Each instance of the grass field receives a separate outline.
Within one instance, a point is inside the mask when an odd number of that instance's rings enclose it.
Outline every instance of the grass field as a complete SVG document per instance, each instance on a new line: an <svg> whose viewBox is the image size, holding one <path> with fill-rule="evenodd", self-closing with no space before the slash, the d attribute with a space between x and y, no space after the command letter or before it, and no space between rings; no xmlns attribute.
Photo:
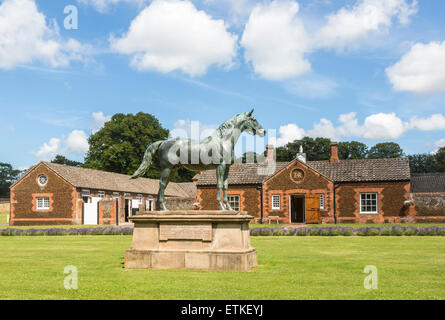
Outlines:
<svg viewBox="0 0 445 320"><path fill-rule="evenodd" d="M250 273L166 270L126 270L122 268L124 251L131 245L131 236L55 236L51 237L0 237L0 299L445 299L445 237L439 237L344 237L252 237L252 244L257 248L259 267ZM64 268L67 264L77 266L79 274L79 290L64 290ZM367 264L378 267L378 290L364 290L363 282L366 275L362 272Z"/></svg>
<svg viewBox="0 0 445 320"><path fill-rule="evenodd" d="M0 225L8 223L7 222L7 216L10 214L8 213L0 212Z"/></svg>

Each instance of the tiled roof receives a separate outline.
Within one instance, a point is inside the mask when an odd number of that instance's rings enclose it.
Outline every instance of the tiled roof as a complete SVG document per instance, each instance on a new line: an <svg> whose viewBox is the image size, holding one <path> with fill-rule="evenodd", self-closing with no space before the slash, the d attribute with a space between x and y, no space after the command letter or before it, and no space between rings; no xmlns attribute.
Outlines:
<svg viewBox="0 0 445 320"><path fill-rule="evenodd" d="M341 160L337 163L330 163L330 161L308 161L306 164L311 168L332 181L337 182L356 182L379 181L406 181L410 180L410 173L409 162L407 158L396 158L394 159L375 159L353 160ZM229 178L229 184L235 185L252 184L260 184L277 173L291 163L289 162L277 162L274 172L266 172L266 174L261 174L266 168L264 164L235 164L230 167ZM216 185L216 170L207 170L197 177L198 178L197 185Z"/></svg>
<svg viewBox="0 0 445 320"><path fill-rule="evenodd" d="M42 162L47 166L63 178L74 186L80 188L114 191L133 193L150 194L155 195L158 193L159 185L159 181L154 179L142 178L131 180L129 175L127 175L90 169L75 167L46 162ZM188 199L189 195L178 183L170 183L167 188L165 194L166 196L177 197L184 197Z"/></svg>
<svg viewBox="0 0 445 320"><path fill-rule="evenodd" d="M197 188L195 183L193 182L184 182L176 184L187 194L189 198L196 198L197 194Z"/></svg>
<svg viewBox="0 0 445 320"><path fill-rule="evenodd" d="M432 193L445 192L445 173L428 173L424 174L411 174L411 192L416 193Z"/></svg>
<svg viewBox="0 0 445 320"><path fill-rule="evenodd" d="M406 181L410 180L410 173L409 160L406 158L393 158L391 159L372 159L350 160L341 160L337 163L331 163L328 161L311 161L307 163L307 165L324 176L335 182L356 182L379 181Z"/></svg>

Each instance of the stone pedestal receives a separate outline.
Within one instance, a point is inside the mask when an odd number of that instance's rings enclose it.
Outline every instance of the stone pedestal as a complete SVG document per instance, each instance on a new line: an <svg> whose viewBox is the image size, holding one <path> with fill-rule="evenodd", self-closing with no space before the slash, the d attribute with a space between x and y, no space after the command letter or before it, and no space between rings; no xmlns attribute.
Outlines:
<svg viewBox="0 0 445 320"><path fill-rule="evenodd" d="M134 230L132 247L125 252L125 268L132 269L143 269L147 268L160 269L190 269L248 271L257 266L257 251L250 245L249 221L253 218L244 212L206 211L196 211L178 210L180 211L156 212L146 212L129 218L134 224Z"/></svg>

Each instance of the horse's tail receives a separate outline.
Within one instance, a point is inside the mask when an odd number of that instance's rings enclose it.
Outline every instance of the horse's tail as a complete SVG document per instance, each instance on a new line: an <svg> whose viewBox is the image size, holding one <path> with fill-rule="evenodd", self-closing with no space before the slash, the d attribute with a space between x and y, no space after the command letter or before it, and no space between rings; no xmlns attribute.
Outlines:
<svg viewBox="0 0 445 320"><path fill-rule="evenodd" d="M134 174L132 175L131 179L135 179L142 176L147 172L153 161L153 157L156 153L158 151L159 147L163 142L164 141L157 141L159 142L152 143L147 149L144 155L143 161L142 162L140 166Z"/></svg>

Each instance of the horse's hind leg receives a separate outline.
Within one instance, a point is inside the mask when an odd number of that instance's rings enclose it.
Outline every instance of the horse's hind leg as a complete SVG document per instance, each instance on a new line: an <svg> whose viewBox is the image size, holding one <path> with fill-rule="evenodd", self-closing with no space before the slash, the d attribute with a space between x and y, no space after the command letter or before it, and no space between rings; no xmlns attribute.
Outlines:
<svg viewBox="0 0 445 320"><path fill-rule="evenodd" d="M159 189L158 196L156 202L156 210L161 211L168 211L168 207L167 209L165 205L164 198L165 190L169 182L170 175L171 171L171 168L164 168L161 173L161 175L159 185Z"/></svg>

